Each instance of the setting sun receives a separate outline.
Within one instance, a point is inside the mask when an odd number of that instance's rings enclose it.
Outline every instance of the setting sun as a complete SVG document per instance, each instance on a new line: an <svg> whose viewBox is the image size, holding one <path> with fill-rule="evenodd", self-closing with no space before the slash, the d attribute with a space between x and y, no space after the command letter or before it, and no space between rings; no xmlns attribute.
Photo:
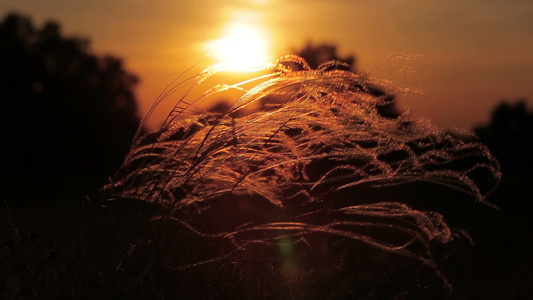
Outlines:
<svg viewBox="0 0 533 300"><path fill-rule="evenodd" d="M268 61L270 56L268 48L268 43L263 31L249 24L240 22L230 24L227 28L225 37L212 41L208 45L208 49L214 56L217 61L222 64L223 68L236 71L252 71L264 67Z"/></svg>

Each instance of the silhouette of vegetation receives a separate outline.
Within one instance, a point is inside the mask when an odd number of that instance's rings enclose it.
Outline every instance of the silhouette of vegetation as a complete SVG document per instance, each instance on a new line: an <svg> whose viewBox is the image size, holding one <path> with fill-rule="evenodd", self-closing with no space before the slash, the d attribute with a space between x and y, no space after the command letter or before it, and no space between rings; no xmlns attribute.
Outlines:
<svg viewBox="0 0 533 300"><path fill-rule="evenodd" d="M8 199L32 197L24 194L33 192L42 199L44 194L51 194L69 191L88 192L83 186L97 187L105 182L119 166L131 143L132 138L139 124L136 102L133 90L138 81L137 77L126 71L121 60L110 56L96 56L89 51L89 40L62 36L59 24L49 21L40 28L36 28L28 17L11 13L0 22L0 131L3 145L0 149L0 177L2 181L2 191ZM30 182L34 188L26 189Z"/></svg>
<svg viewBox="0 0 533 300"><path fill-rule="evenodd" d="M533 193L533 112L528 110L524 98L513 103L504 101L494 108L489 124L475 128L475 132L483 143L490 149L499 162L503 173L501 183L489 199L500 208L500 213L493 215L486 221L477 225L477 231L484 239L479 239L479 245L473 255L469 259L478 262L484 262L483 266L477 268L486 271L492 275L486 277L494 283L484 286L494 286L491 293L487 292L486 296L479 298L522 299L528 299L532 297L533 291L529 282L533 281L533 237L531 233L533 229L533 223L529 213L533 208L531 197ZM491 231L497 234L486 234Z"/></svg>
<svg viewBox="0 0 533 300"><path fill-rule="evenodd" d="M533 112L527 110L525 100L521 100L514 104L504 102L494 109L490 123L485 126L478 127L474 130L483 143L489 147L494 155L497 157L502 166L502 171L506 173L533 175Z"/></svg>
<svg viewBox="0 0 533 300"><path fill-rule="evenodd" d="M353 55L346 57L340 57L337 52L337 48L335 45L325 44L314 45L308 42L305 47L299 50L295 51L295 54L303 58L308 64L312 69L316 69L320 66L325 63L334 61L341 63L334 67L341 70L356 72L356 59Z"/></svg>

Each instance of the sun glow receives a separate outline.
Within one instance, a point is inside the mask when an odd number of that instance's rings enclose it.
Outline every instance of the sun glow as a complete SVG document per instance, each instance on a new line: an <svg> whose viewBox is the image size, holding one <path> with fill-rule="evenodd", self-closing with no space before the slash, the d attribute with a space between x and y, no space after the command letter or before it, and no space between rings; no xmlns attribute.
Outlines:
<svg viewBox="0 0 533 300"><path fill-rule="evenodd" d="M263 68L267 63L269 59L269 47L264 32L248 23L239 22L230 24L227 28L225 37L212 41L208 45L208 50L213 54L215 58L222 66L225 69L237 71L251 71Z"/></svg>

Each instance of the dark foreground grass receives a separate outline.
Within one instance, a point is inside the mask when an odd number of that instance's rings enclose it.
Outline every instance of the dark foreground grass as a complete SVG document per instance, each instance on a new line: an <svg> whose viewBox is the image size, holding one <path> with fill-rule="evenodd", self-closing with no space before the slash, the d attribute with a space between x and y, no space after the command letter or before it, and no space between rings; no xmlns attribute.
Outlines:
<svg viewBox="0 0 533 300"><path fill-rule="evenodd" d="M138 135L122 167L100 197L92 197L83 210L75 209L75 219L62 219L55 232L50 225L41 235L17 225L15 212L10 215L7 244L4 249L6 293L8 299L50 297L80 298L221 299L416 299L461 298L468 290L461 272L471 236L463 229L476 230L476 224L486 224L497 211L488 205L487 196L499 180L498 164L483 145L466 133L444 131L406 113L396 117L380 115L380 108L393 98L373 95L371 87L382 86L390 92L408 92L406 88L393 87L387 82L336 69L333 62L311 71L299 57L285 57L272 67L272 72L243 93L225 113L186 114L202 99L187 99L188 93L219 70L214 67L168 88L156 105L178 90L186 90L159 131ZM235 113L260 101L268 110L234 118ZM244 87L239 84L217 86L207 91L206 95ZM50 215L62 214L61 210L52 209Z"/></svg>
<svg viewBox="0 0 533 300"><path fill-rule="evenodd" d="M157 299L210 298L216 299L255 298L266 297L286 299L295 298L308 288L307 299L326 299L333 295L353 299L421 299L529 299L533 294L530 283L533 279L533 240L530 233L533 227L526 213L532 206L526 207L532 190L531 179L515 178L504 175L502 183L488 199L501 205L501 211L496 211L483 205L469 205L448 219L449 223L466 228L474 240L473 246L466 242L450 244L443 249L433 249L434 260L453 286L453 290L449 296L439 279L416 263L393 256L389 257L386 268L374 269L368 264L365 272L363 267L366 259L361 257L357 270L350 270L342 276L342 269L333 272L343 256L337 256L318 263L322 268L333 273L320 279L296 285L294 280L277 279L281 286L269 289L266 283L262 289L259 279L254 292L249 285L240 287L245 270L229 270L228 265L218 268L213 264L192 270L167 270L159 276L168 275L164 280L155 282L156 274L151 286L146 286L135 278L130 281L113 279L111 274L115 274L119 256L123 256L127 244L135 243L135 235L130 235L129 242L121 232L135 223L137 213L104 209L87 209L78 204L35 205L12 208L12 217L19 234L19 240L7 238L6 209L0 210L2 219L1 234L1 294L4 299ZM367 250L360 255L380 257L376 252ZM263 280L269 279L262 268L256 274L264 274ZM405 191L399 197L412 193ZM226 273L219 272L226 267ZM247 272L255 272L252 267ZM186 242L181 247L188 247Z"/></svg>

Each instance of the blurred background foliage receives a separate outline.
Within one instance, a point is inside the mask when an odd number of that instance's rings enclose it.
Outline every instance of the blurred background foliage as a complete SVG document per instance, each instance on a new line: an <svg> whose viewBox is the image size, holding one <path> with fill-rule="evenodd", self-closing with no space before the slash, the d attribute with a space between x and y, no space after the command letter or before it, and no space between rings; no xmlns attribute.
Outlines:
<svg viewBox="0 0 533 300"><path fill-rule="evenodd" d="M70 195L87 193L106 182L107 177L112 175L129 149L132 138L139 124L134 89L139 80L137 76L125 70L120 58L109 56L100 56L90 53L89 40L73 37L63 37L60 25L54 22L48 22L41 28L36 28L29 17L12 14L5 17L0 24L0 132L2 139L0 150L0 177L3 183L2 196L15 202L29 200L37 196L44 201L48 198L65 193Z"/></svg>

